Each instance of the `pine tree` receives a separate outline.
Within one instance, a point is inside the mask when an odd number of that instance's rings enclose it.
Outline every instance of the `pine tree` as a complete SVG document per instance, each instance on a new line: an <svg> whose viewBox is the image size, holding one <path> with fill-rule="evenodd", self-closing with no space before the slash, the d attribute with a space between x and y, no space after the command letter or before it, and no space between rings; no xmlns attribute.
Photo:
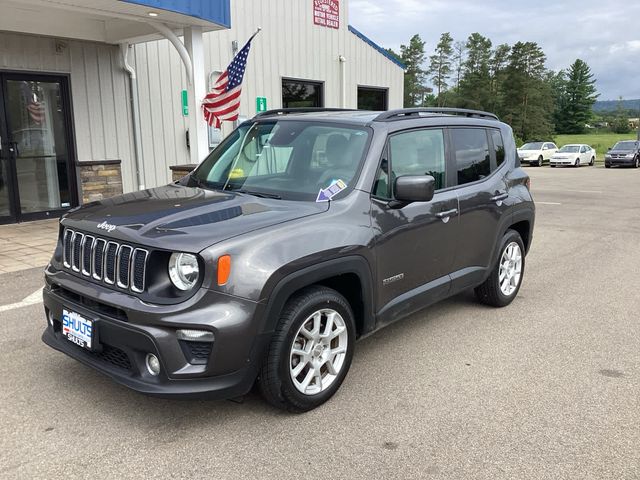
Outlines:
<svg viewBox="0 0 640 480"><path fill-rule="evenodd" d="M463 69L466 53L466 42L456 41L453 47L454 51L452 61L453 65L453 69L456 75L456 89L459 89Z"/></svg>
<svg viewBox="0 0 640 480"><path fill-rule="evenodd" d="M500 44L492 52L491 58L489 62L490 90L490 102L487 106L488 110L495 113L500 111L503 103L503 87L505 79L505 72L509 62L509 58L511 47L506 44Z"/></svg>
<svg viewBox="0 0 640 480"><path fill-rule="evenodd" d="M425 91L424 84L426 73L423 68L425 57L425 43L417 33L410 40L409 45L400 45L401 53L400 57L402 61L406 66L404 81L404 107L413 107L421 103L424 91Z"/></svg>
<svg viewBox="0 0 640 480"><path fill-rule="evenodd" d="M511 124L515 134L525 141L536 139L548 138L552 132L551 118L553 111L553 100L550 85L545 81L547 73L545 66L546 56L540 47L535 42L518 42L512 47L509 59L509 64L505 70L503 115L506 121Z"/></svg>
<svg viewBox="0 0 640 480"><path fill-rule="evenodd" d="M492 41L478 33L473 33L469 37L466 43L467 54L463 66L463 76L460 82L458 106L462 107L475 108L483 110L487 109L490 102L490 64Z"/></svg>
<svg viewBox="0 0 640 480"><path fill-rule="evenodd" d="M592 108L598 96L596 92L594 75L592 74L589 66L581 59L577 59L570 67L566 75L566 80L564 88L565 92L561 103L558 107L556 118L558 122L557 129L559 133L576 134L584 133L585 129L585 125L589 122L592 116Z"/></svg>
<svg viewBox="0 0 640 480"><path fill-rule="evenodd" d="M430 65L427 71L436 89L438 106L442 106L445 104L444 95L448 88L448 79L451 73L452 58L453 52L453 39L448 31L440 36L440 40L436 47L434 55L430 56Z"/></svg>

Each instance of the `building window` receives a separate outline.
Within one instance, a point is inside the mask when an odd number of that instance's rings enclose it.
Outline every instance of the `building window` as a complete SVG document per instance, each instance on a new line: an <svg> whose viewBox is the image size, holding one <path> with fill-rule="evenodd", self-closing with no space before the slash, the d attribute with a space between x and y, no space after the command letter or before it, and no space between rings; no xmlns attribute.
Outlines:
<svg viewBox="0 0 640 480"><path fill-rule="evenodd" d="M319 82L287 79L283 79L282 84L282 102L283 108L304 108L323 107L323 84Z"/></svg>
<svg viewBox="0 0 640 480"><path fill-rule="evenodd" d="M388 90L382 88L362 87L358 87L358 109L362 110L383 111L388 110Z"/></svg>

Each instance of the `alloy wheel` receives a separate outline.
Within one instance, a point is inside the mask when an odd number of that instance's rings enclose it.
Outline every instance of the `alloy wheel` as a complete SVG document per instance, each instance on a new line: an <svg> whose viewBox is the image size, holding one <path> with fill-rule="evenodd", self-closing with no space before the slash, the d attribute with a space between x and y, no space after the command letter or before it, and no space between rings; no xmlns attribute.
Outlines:
<svg viewBox="0 0 640 480"><path fill-rule="evenodd" d="M515 242L510 242L504 250L500 261L499 276L499 281L500 289L503 295L508 296L512 295L519 285L522 272L522 252L520 246Z"/></svg>
<svg viewBox="0 0 640 480"><path fill-rule="evenodd" d="M303 322L295 336L290 349L289 368L290 377L296 389L304 395L316 395L328 389L341 372L345 362L349 338L345 321L339 313L332 309L322 309L313 313Z"/></svg>

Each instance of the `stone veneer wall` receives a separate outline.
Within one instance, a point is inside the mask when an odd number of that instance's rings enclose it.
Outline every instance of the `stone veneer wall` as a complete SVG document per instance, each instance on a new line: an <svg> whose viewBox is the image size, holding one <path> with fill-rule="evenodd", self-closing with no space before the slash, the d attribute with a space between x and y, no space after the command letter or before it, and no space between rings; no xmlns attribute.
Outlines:
<svg viewBox="0 0 640 480"><path fill-rule="evenodd" d="M197 166L196 164L186 164L182 165L177 165L169 167L172 172L172 181L174 182L179 180L193 171Z"/></svg>
<svg viewBox="0 0 640 480"><path fill-rule="evenodd" d="M121 160L106 160L102 161L94 161L78 162L77 166L79 173L81 197L80 199L82 204L107 198L119 195L123 193L123 188L121 166Z"/></svg>

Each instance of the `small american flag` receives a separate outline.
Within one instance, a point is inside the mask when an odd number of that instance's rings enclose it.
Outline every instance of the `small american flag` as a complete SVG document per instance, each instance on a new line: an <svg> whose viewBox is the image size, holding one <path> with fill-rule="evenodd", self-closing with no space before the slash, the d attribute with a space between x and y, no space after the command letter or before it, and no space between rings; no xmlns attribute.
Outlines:
<svg viewBox="0 0 640 480"><path fill-rule="evenodd" d="M202 104L205 119L209 125L215 125L216 128L220 128L222 121L235 121L239 118L240 99L242 88L242 83L245 71L247 60L251 46L251 42L258 32L256 32L249 40L244 47L240 50L226 70L220 76L212 88L212 91L207 94Z"/></svg>

